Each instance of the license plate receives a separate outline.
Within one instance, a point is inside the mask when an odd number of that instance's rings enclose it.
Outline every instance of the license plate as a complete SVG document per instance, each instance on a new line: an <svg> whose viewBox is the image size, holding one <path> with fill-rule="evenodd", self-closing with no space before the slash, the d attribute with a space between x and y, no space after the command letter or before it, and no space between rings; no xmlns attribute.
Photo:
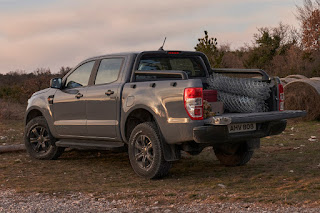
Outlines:
<svg viewBox="0 0 320 213"><path fill-rule="evenodd" d="M243 123L239 124L229 124L228 127L229 133L245 132L252 131L256 130L256 123Z"/></svg>

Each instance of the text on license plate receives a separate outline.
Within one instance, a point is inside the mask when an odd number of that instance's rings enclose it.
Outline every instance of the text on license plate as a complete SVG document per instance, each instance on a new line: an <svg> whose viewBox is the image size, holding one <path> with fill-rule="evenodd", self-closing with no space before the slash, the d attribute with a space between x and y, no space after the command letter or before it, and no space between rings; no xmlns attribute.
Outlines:
<svg viewBox="0 0 320 213"><path fill-rule="evenodd" d="M233 133L242 132L252 131L256 130L256 123L242 123L240 124L229 124L228 127L229 133Z"/></svg>

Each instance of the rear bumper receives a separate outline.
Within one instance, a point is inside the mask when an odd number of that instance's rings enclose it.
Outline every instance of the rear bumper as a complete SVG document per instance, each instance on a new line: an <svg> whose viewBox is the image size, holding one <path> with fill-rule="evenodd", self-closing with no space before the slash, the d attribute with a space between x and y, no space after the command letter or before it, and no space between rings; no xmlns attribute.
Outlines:
<svg viewBox="0 0 320 213"><path fill-rule="evenodd" d="M262 138L267 136L280 134L281 132L285 130L287 122L286 119L293 118L301 117L306 115L306 111L294 110L286 111L265 112L259 113L235 113L225 114L221 116L217 116L207 119L204 126L193 127L193 137L194 141L198 143L215 144L229 142L233 142L247 140L257 138ZM227 124L236 124L238 123L256 123L257 128L255 131L235 133L229 133Z"/></svg>
<svg viewBox="0 0 320 213"><path fill-rule="evenodd" d="M198 143L215 144L221 143L232 142L247 140L257 138L262 138L267 136L280 134L281 132L285 130L287 124L287 120L280 120L278 121L274 121L262 123L257 123L257 130L248 132L234 133L230 134L226 125L222 126L205 126L195 127L193 130L193 135L194 141Z"/></svg>
<svg viewBox="0 0 320 213"><path fill-rule="evenodd" d="M288 110L284 111L273 111L269 112L249 113L232 113L224 114L220 116L216 116L208 118L205 122L205 124L210 124L214 125L216 124L216 120L223 120L227 119L230 120L230 123L260 123L264 122L280 120L285 119L296 118L305 116L307 114L306 111L298 110Z"/></svg>

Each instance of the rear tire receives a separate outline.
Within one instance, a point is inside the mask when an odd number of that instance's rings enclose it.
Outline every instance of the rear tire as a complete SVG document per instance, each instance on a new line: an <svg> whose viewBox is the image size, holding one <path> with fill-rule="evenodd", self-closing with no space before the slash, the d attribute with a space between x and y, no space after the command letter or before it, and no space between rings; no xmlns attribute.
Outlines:
<svg viewBox="0 0 320 213"><path fill-rule="evenodd" d="M55 142L56 140L52 135L49 128L45 118L42 116L33 118L27 125L26 125L24 137L26 149L30 156L37 159L49 160L53 160L58 158L64 152L64 148L55 146Z"/></svg>
<svg viewBox="0 0 320 213"><path fill-rule="evenodd" d="M138 125L134 128L132 132L130 137L128 149L130 162L133 169L139 176L150 179L159 178L166 176L168 174L171 167L171 162L165 161L162 146L157 127L153 122L146 122Z"/></svg>
<svg viewBox="0 0 320 213"><path fill-rule="evenodd" d="M249 148L246 142L242 142L244 143L222 145L218 147L214 147L214 151L216 156L220 162L222 164L226 166L239 166L244 165L248 162L249 162L254 152L253 150Z"/></svg>

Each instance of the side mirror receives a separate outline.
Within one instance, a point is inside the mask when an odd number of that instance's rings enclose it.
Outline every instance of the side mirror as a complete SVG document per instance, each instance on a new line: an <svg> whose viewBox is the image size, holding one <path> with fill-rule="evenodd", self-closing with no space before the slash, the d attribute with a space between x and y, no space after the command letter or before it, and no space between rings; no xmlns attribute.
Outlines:
<svg viewBox="0 0 320 213"><path fill-rule="evenodd" d="M51 78L50 85L51 88L60 89L62 88L62 79L60 78L53 78L52 80Z"/></svg>

